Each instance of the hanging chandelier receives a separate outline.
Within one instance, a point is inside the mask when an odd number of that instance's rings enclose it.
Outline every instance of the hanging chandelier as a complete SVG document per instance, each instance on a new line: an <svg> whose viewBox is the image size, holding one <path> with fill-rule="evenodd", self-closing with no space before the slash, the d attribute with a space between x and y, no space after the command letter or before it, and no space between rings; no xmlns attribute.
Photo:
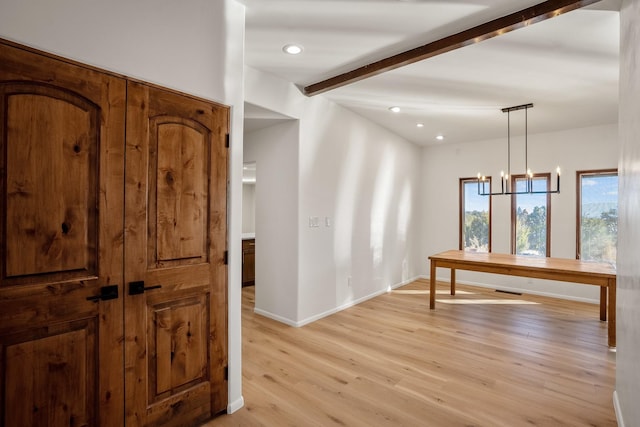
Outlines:
<svg viewBox="0 0 640 427"><path fill-rule="evenodd" d="M560 193L560 166L556 170L556 190L533 190L533 183L534 175L528 165L528 109L533 107L533 103L529 103L511 107L502 108L502 112L507 114L508 119L507 134L507 173L501 170L501 191L490 192L490 180L480 173L477 174L478 194L484 196L502 195L523 194L556 194ZM511 112L525 109L525 148L524 152L525 158L525 172L524 176L525 182L525 189L519 191L513 188L509 180L511 175L511 141L510 118ZM489 182L489 191L485 188Z"/></svg>

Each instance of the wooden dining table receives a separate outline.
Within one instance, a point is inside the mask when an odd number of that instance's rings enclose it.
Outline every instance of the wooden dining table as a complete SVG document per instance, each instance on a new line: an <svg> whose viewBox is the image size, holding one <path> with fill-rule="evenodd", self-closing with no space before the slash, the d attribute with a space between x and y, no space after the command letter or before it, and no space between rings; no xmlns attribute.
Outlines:
<svg viewBox="0 0 640 427"><path fill-rule="evenodd" d="M436 293L436 268L451 268L450 294L455 296L456 270L465 270L497 274L561 281L600 286L600 320L607 321L608 316L608 344L611 348L616 346L616 267L612 264L561 258L539 257L494 253L481 253L458 250L450 250L430 256L430 309L435 309Z"/></svg>

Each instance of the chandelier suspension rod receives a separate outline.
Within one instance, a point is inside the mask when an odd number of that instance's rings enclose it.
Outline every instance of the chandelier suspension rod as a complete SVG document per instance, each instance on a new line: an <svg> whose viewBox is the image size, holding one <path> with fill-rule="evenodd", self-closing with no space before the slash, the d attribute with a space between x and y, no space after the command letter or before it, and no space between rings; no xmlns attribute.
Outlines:
<svg viewBox="0 0 640 427"><path fill-rule="evenodd" d="M510 159L511 159L510 148L510 111L507 111L508 117L508 136L507 140L508 144L508 160L507 181L506 183L507 189L508 192L510 187L509 182L509 180L511 176Z"/></svg>
<svg viewBox="0 0 640 427"><path fill-rule="evenodd" d="M547 180L547 190L538 191L534 191L533 186L533 181L534 175L528 167L528 109L533 107L533 103L529 103L500 109L503 113L507 113L507 173L501 172L501 191L497 192L487 191L485 186L488 182L491 187L490 180L480 173L477 174L478 195L486 196L501 195L528 194L556 194L560 193L560 166L556 170L556 190L551 190ZM522 192L517 190L517 185L514 191L512 184L516 184L511 178L511 137L510 114L513 111L521 110L525 109L525 116L524 149L525 171L524 177L525 181L525 188Z"/></svg>
<svg viewBox="0 0 640 427"><path fill-rule="evenodd" d="M526 188L524 192L528 193L532 191L533 184L531 178L528 166L528 109L534 107L533 103L529 103L500 109L503 113L506 112L508 116L508 166L506 188L507 188L506 195L514 191L512 188L509 190L510 179L511 175L510 158L511 160L510 139L510 112L525 109L525 170Z"/></svg>
<svg viewBox="0 0 640 427"><path fill-rule="evenodd" d="M529 174L528 161L528 108L525 108L525 171L528 175Z"/></svg>

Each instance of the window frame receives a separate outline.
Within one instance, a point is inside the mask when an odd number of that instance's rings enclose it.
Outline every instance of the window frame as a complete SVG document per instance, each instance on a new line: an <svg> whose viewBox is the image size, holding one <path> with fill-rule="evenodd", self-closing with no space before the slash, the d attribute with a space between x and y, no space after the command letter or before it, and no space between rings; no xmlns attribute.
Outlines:
<svg viewBox="0 0 640 427"><path fill-rule="evenodd" d="M511 254L516 254L516 232L517 218L516 220L517 212L517 194L511 194ZM545 257L550 257L551 241L551 194L547 192L546 196L547 200L546 201L547 205L546 212L546 250ZM533 174L533 178L546 178L546 191L550 191L551 175L550 173L539 173ZM526 178L525 174L519 175L510 175L510 189L517 189L516 182L519 179Z"/></svg>
<svg viewBox="0 0 640 427"><path fill-rule="evenodd" d="M582 191L581 178L584 176L610 176L614 175L619 178L618 168L609 168L605 169L596 169L576 171L576 247L575 249L576 259L581 260L581 228L582 206Z"/></svg>
<svg viewBox="0 0 640 427"><path fill-rule="evenodd" d="M463 237L464 223L465 192L464 190L465 184L470 182L477 183L479 178L475 177L469 177L467 178L459 178L459 234L459 250L464 250L464 241ZM482 196L489 198L488 240L488 253L492 253L492 196ZM490 175L484 179L489 182L489 188L491 189L492 180Z"/></svg>

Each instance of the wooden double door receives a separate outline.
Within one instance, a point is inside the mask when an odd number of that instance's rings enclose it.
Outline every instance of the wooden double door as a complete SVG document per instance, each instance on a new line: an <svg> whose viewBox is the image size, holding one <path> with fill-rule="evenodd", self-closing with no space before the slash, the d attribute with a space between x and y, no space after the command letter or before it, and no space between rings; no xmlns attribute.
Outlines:
<svg viewBox="0 0 640 427"><path fill-rule="evenodd" d="M228 108L44 54L0 40L0 426L93 426L192 425L225 409L227 401L226 364L226 205Z"/></svg>

